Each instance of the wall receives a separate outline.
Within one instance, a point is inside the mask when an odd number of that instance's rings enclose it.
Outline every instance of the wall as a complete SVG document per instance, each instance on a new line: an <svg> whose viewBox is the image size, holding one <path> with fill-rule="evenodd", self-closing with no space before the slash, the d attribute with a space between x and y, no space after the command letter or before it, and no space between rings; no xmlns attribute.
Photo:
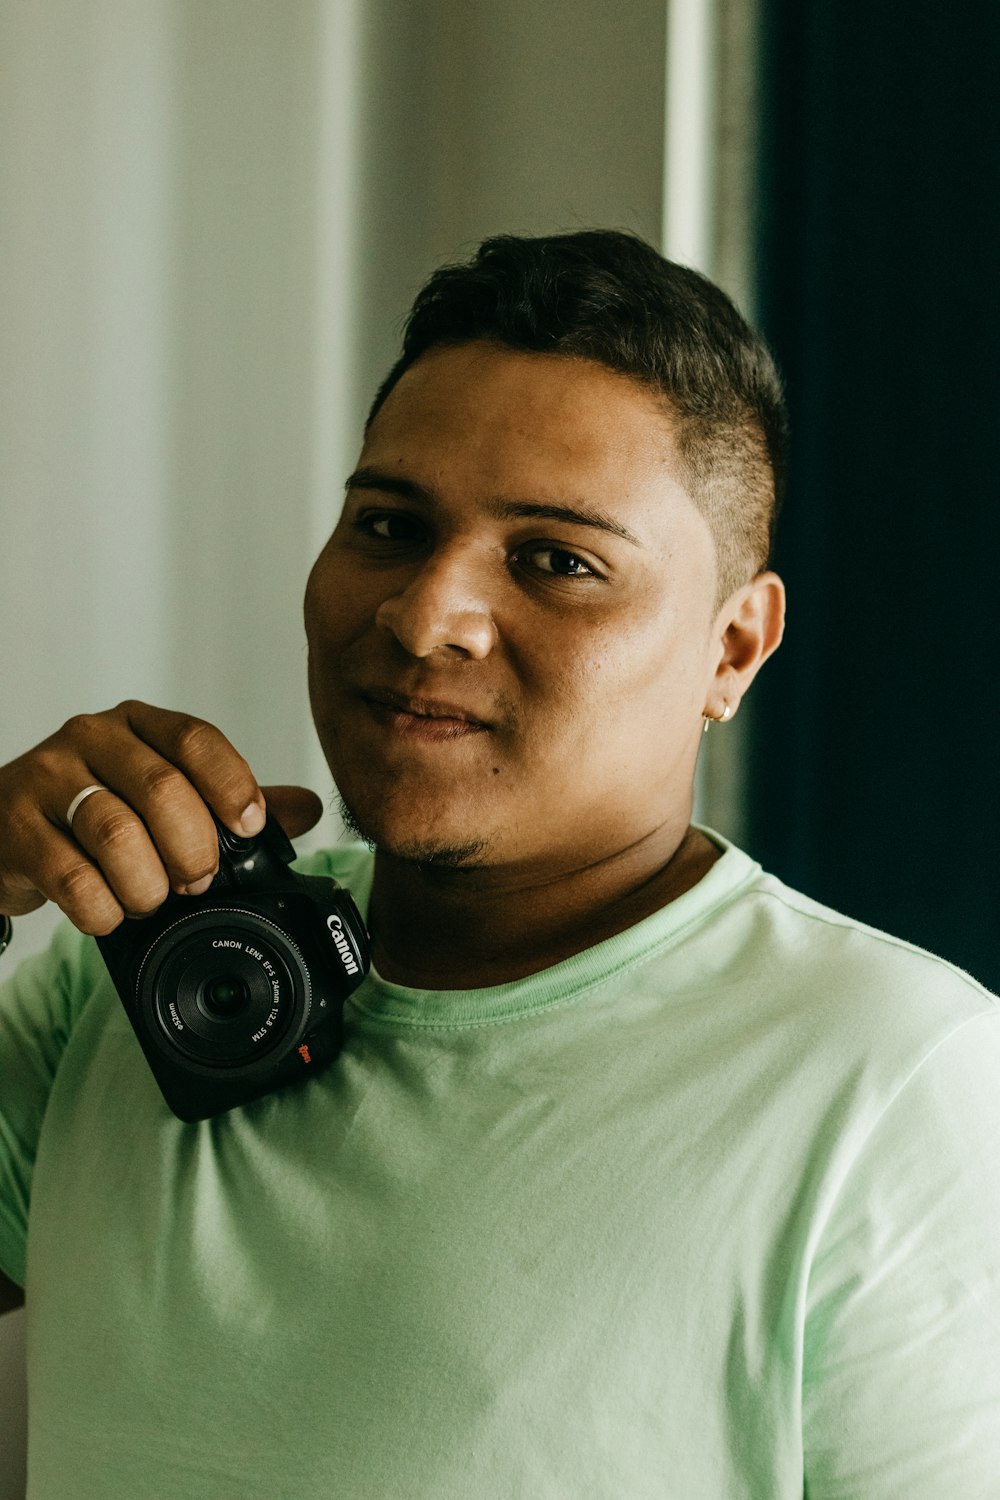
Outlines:
<svg viewBox="0 0 1000 1500"><path fill-rule="evenodd" d="M4 209L0 310L5 398L0 414L0 638L5 644L0 764L75 713L137 695L214 719L247 755L262 780L300 780L330 791L308 720L298 602L310 560L333 522L367 398L392 357L400 317L428 269L496 230L542 231L594 223L624 225L657 239L662 210L665 11L659 0L472 6L449 0L156 0L7 1L0 19L0 199ZM20 1314L0 1332L0 1500L23 1493ZM20 955L43 943L52 919L43 912L17 923Z"/></svg>

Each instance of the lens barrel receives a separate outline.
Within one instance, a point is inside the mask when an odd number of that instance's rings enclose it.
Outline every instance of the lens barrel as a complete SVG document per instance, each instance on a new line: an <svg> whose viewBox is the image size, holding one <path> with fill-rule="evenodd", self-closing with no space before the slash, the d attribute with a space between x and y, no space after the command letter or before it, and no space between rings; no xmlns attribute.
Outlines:
<svg viewBox="0 0 1000 1500"><path fill-rule="evenodd" d="M276 924L251 911L229 907L203 909L176 922L164 931L148 950L139 975L138 999L151 1024L151 1031L163 1050L211 1068L236 1069L263 1061L300 1029L311 1007L311 987L308 972L298 948Z"/></svg>

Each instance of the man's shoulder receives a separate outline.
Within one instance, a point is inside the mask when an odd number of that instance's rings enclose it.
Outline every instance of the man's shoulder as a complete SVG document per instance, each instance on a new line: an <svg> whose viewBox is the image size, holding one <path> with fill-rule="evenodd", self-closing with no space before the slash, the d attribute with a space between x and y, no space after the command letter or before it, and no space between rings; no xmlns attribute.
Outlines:
<svg viewBox="0 0 1000 1500"><path fill-rule="evenodd" d="M106 979L106 972L94 939L77 930L67 919L61 919L55 928L47 947L32 952L3 976L0 982L0 1009L10 1027L16 1016L45 1013L47 1030L64 1039L71 1030L80 1011Z"/></svg>
<svg viewBox="0 0 1000 1500"><path fill-rule="evenodd" d="M789 886L776 877L761 871L751 889L775 931L794 944L807 937L810 951L820 961L835 953L845 975L878 974L880 978L928 981L966 995L977 1008L997 1005L996 998L966 970L918 945L837 910Z"/></svg>
<svg viewBox="0 0 1000 1500"><path fill-rule="evenodd" d="M748 974L783 998L788 1006L825 1019L825 1025L842 1034L852 1032L872 1043L878 1035L892 1047L916 1043L931 1046L976 1018L1000 1020L1000 1003L979 981L956 965L916 945L831 908L762 871L745 889L743 899L746 936L744 956Z"/></svg>
<svg viewBox="0 0 1000 1500"><path fill-rule="evenodd" d="M766 872L750 856L707 829L722 854L700 885L653 920L668 941L650 950L645 980L637 974L633 983L672 998L663 1014L672 1016L682 1005L706 1022L713 1019L726 1046L752 1046L758 1037L769 1047L786 1046L792 1054L826 1058L831 1068L885 1069L887 1079L904 1077L940 1044L975 1021L1000 1040L1000 1004L979 982L950 962L901 939L833 909Z"/></svg>

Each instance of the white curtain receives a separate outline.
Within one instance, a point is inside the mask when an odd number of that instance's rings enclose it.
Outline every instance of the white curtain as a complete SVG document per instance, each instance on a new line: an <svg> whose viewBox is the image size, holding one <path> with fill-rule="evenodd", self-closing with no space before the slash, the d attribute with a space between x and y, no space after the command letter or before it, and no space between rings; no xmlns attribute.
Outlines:
<svg viewBox="0 0 1000 1500"><path fill-rule="evenodd" d="M5 644L0 763L74 713L138 695L213 716L250 757L261 778L325 781L308 725L297 601L311 559L333 521L366 401L393 356L399 320L427 270L490 232L622 223L657 239L661 223L665 21L662 0L609 8L600 0L474 7L452 0L125 0L6 0L0 35L0 182L4 401L0 405L0 626Z"/></svg>
<svg viewBox="0 0 1000 1500"><path fill-rule="evenodd" d="M135 696L197 712L220 724L265 780L305 781L327 796L331 788L310 730L298 603L309 564L334 521L368 398L393 357L400 319L427 271L494 231L540 232L596 224L630 227L657 241L663 225L667 15L664 0L554 0L476 6L453 0L4 0L0 11L0 370L0 638L3 642L0 764L76 713ZM704 132L709 0L676 0L671 28L673 89L694 99L670 117L675 175L683 170L686 133L708 163ZM0 1324L0 1500L23 1495L20 1315ZM693 174L694 206L673 195L676 235L701 222L696 259L722 230L705 221L706 179ZM19 923L12 961L46 939L50 920L41 914Z"/></svg>

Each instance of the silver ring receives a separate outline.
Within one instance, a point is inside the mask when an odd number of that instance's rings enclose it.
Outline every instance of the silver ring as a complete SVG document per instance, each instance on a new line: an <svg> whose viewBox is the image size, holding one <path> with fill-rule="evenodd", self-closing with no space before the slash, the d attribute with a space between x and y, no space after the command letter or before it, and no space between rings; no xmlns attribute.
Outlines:
<svg viewBox="0 0 1000 1500"><path fill-rule="evenodd" d="M91 784L79 792L70 803L64 818L67 827L71 832L73 819L80 806L86 798L97 792L110 790L102 784Z"/></svg>

